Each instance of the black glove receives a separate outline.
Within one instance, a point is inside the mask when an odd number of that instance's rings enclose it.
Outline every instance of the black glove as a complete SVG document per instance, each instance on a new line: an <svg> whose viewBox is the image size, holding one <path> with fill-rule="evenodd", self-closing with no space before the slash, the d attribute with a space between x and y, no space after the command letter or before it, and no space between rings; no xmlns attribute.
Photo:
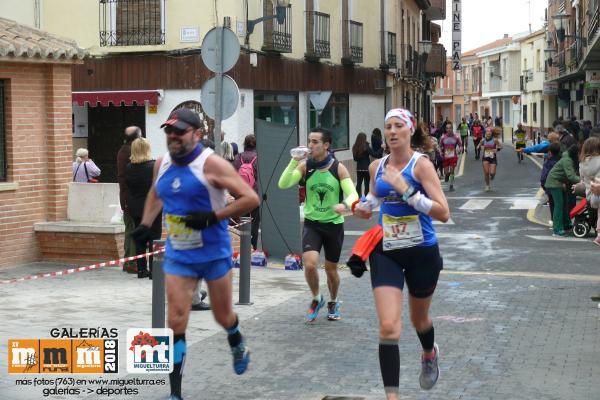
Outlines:
<svg viewBox="0 0 600 400"><path fill-rule="evenodd" d="M201 230L206 228L218 222L216 215L214 211L199 211L188 214L184 219L186 226L196 230Z"/></svg>
<svg viewBox="0 0 600 400"><path fill-rule="evenodd" d="M358 256L356 255L352 255L349 259L346 264L350 268L351 272L355 277L360 278L367 269L365 264L363 260Z"/></svg>
<svg viewBox="0 0 600 400"><path fill-rule="evenodd" d="M144 244L148 242L152 239L153 235L151 228L146 225L142 224L141 223L138 227L133 230L130 234L131 236L134 240L135 241L139 243L144 243Z"/></svg>

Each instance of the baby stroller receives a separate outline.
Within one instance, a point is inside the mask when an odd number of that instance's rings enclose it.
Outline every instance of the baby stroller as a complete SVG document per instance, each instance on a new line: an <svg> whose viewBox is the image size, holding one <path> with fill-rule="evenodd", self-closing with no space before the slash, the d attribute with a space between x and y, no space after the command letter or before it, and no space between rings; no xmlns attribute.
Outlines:
<svg viewBox="0 0 600 400"><path fill-rule="evenodd" d="M597 219L597 210L589 206L586 198L582 198L570 212L570 218L574 220L573 227L573 235L579 238L585 238L595 227Z"/></svg>

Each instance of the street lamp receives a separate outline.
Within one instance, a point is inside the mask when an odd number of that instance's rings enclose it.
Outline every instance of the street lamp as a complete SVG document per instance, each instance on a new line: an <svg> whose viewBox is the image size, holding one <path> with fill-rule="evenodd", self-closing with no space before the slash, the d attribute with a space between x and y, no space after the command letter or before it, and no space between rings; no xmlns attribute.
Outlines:
<svg viewBox="0 0 600 400"><path fill-rule="evenodd" d="M290 5L290 0L271 0L273 4L276 8L276 15L269 16L265 16L254 20L247 20L247 35L252 34L255 26L260 23L264 21L273 19L277 19L278 24L282 25L285 21L286 14L286 10Z"/></svg>
<svg viewBox="0 0 600 400"><path fill-rule="evenodd" d="M432 46L432 42L428 40L424 40L419 42L419 46L421 51L421 54L426 55L427 55L430 53Z"/></svg>
<svg viewBox="0 0 600 400"><path fill-rule="evenodd" d="M565 13L563 10L562 12L552 17L556 30L557 38L559 42L563 42L565 37L565 30L567 26L568 20L570 17L570 15Z"/></svg>
<svg viewBox="0 0 600 400"><path fill-rule="evenodd" d="M424 41L419 41L419 46L421 59L423 64L423 67L425 67L427 63L428 56L432 48L432 42L428 40L422 40Z"/></svg>

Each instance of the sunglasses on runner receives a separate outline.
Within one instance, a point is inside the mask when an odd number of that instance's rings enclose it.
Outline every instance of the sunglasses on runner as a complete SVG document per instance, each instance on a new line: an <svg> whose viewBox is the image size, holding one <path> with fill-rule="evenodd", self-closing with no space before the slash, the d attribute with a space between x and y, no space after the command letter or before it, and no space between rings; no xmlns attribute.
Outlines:
<svg viewBox="0 0 600 400"><path fill-rule="evenodd" d="M165 126L164 131L167 135L172 133L176 135L177 136L181 136L185 135L189 128L185 129L182 130L172 126Z"/></svg>

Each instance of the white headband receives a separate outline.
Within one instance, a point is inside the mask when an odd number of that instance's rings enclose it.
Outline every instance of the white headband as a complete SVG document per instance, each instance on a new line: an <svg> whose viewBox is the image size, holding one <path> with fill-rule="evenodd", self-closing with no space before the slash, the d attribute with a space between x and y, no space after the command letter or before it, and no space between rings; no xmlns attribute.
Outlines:
<svg viewBox="0 0 600 400"><path fill-rule="evenodd" d="M388 119L393 118L391 117L396 117L402 120L407 127L411 130L411 134L414 134L416 126L416 122L411 112L405 109L400 108L396 108L388 111L383 122L387 123Z"/></svg>

